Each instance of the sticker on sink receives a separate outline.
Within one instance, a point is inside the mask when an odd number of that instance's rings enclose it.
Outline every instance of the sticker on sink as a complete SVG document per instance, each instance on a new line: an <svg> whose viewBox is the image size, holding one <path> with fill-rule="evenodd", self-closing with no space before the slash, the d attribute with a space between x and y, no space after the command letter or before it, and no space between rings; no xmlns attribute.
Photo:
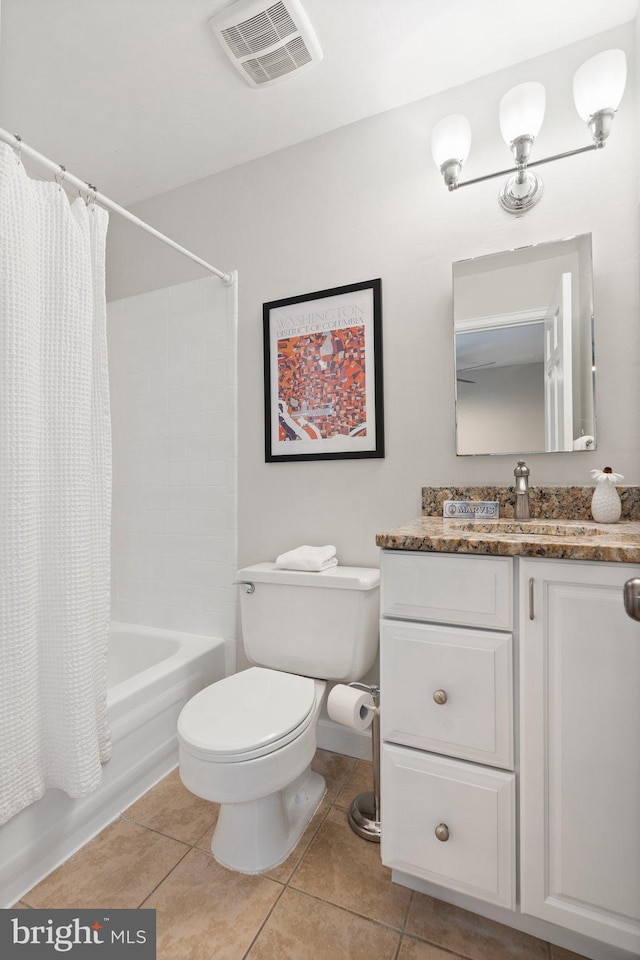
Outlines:
<svg viewBox="0 0 640 960"><path fill-rule="evenodd" d="M443 516L448 518L451 517L470 517L495 518L499 517L499 501L462 501L446 500L443 505Z"/></svg>

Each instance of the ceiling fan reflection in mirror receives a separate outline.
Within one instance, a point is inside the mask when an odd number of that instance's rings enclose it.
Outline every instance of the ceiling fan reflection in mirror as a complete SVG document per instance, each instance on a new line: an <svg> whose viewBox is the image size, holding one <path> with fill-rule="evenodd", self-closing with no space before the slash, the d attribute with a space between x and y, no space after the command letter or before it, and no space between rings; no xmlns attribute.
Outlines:
<svg viewBox="0 0 640 960"><path fill-rule="evenodd" d="M457 373L465 373L473 370L485 368L496 364L495 360L487 363L479 364L460 369ZM460 376L456 377L457 382L469 383L473 384L477 381L466 379Z"/></svg>

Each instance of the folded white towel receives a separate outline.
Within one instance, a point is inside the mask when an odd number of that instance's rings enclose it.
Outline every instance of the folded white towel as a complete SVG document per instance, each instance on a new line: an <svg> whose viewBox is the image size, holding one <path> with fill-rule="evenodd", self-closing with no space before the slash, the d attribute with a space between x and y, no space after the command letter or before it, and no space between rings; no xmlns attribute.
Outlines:
<svg viewBox="0 0 640 960"><path fill-rule="evenodd" d="M284 553L276 558L276 568L281 569L297 570L315 572L321 572L337 565L336 547L330 544L320 547L315 547L308 545L304 545Z"/></svg>

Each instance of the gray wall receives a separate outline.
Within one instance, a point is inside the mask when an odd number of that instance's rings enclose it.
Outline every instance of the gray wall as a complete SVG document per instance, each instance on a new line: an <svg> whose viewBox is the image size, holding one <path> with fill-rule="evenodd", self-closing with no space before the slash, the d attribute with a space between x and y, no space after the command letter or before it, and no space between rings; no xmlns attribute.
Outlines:
<svg viewBox="0 0 640 960"><path fill-rule="evenodd" d="M462 455L480 454L492 451L533 451L545 449L544 392L544 363L532 363L528 364L509 365L473 370L466 375L474 380L473 384L458 384L457 413L458 448Z"/></svg>
<svg viewBox="0 0 640 960"><path fill-rule="evenodd" d="M593 232L599 450L595 452L530 456L532 483L590 483L589 469L609 464L630 483L639 483L640 344L638 263L636 83L633 75L635 27L630 25L421 101L357 123L139 204L135 212L218 266L239 269L239 530L241 563L264 560L300 543L336 543L341 563L378 564L375 532L418 515L422 484L509 483L515 457L455 458L450 264L455 260L586 232ZM263 445L262 302L376 277L382 277L387 452L384 460L264 464ZM429 131L446 113L464 112L472 119L474 140L466 177L506 167L510 157L497 129L499 98L514 84L537 78L547 86L547 116L534 151L540 157L588 143L588 134L572 103L572 74L586 58L612 45L626 48L631 77L606 150L586 154L542 168L546 191L541 204L523 218L512 218L498 207L499 179L448 194L429 156ZM120 297L200 276L198 269L131 226L112 223L108 265L110 297Z"/></svg>

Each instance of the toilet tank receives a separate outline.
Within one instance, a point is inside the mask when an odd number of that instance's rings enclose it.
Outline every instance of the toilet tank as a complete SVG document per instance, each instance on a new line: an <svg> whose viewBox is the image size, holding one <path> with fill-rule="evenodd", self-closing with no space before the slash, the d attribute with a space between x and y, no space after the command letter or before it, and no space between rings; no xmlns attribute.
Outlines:
<svg viewBox="0 0 640 960"><path fill-rule="evenodd" d="M241 588L240 602L243 640L247 656L254 664L310 677L339 681L352 681L361 678L373 665L378 647L379 601L379 569L340 566L319 573L280 570L272 563L261 563L238 570L237 580L252 583L255 589Z"/></svg>

